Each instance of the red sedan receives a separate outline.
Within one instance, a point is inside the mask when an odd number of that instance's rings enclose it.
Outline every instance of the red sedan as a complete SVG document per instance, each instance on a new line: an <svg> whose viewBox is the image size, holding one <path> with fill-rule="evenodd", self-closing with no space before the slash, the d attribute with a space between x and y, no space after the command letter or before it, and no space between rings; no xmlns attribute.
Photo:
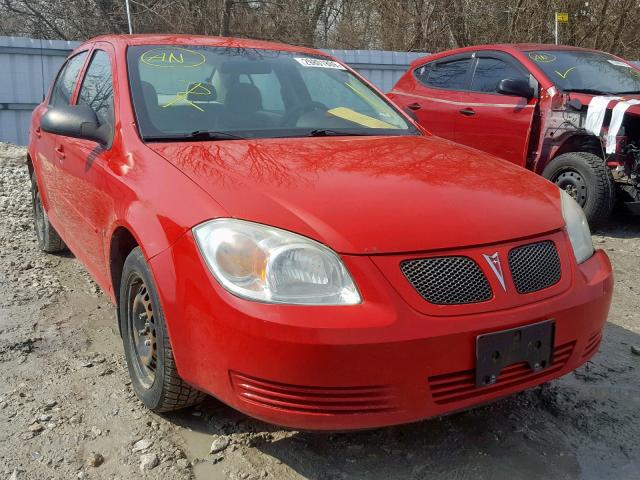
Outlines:
<svg viewBox="0 0 640 480"><path fill-rule="evenodd" d="M197 403L205 392L250 415L274 423L303 429L357 429L409 422L462 409L531 387L575 370L597 351L612 296L612 271L606 254L593 248L586 220L577 204L556 186L526 170L427 134L349 67L316 50L257 41L183 36L110 36L96 38L78 47L64 64L46 100L33 113L28 162L31 171L36 231L41 248L50 253L69 247L117 306L119 323L133 388L144 404L154 411L168 411Z"/></svg>
<svg viewBox="0 0 640 480"><path fill-rule="evenodd" d="M632 212L640 214L640 67L608 53L576 47L538 44L496 44L472 46L443 52L416 60L388 94L391 99L414 115L420 124L433 134L489 153L536 172L555 183L573 197L583 209L591 226L599 226L608 219L618 196Z"/></svg>

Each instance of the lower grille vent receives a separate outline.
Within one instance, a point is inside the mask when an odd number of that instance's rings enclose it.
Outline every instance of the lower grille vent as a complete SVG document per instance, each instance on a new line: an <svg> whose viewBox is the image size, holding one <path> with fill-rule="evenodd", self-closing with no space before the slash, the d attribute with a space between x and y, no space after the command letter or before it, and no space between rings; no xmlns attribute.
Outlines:
<svg viewBox="0 0 640 480"><path fill-rule="evenodd" d="M589 357L597 352L601 342L602 338L602 332L598 331L591 336L587 342L587 344L583 352L582 357L583 358Z"/></svg>
<svg viewBox="0 0 640 480"><path fill-rule="evenodd" d="M231 371L231 381L236 394L245 401L265 407L293 412L330 415L351 414L369 414L395 411L399 410L397 399L390 386L331 387L306 386L283 384L255 378Z"/></svg>
<svg viewBox="0 0 640 480"><path fill-rule="evenodd" d="M515 364L504 368L500 374L496 383L488 387L477 388L475 384L475 370L470 370L445 374L429 377L428 381L432 397L437 404L447 404L470 399L490 393L497 392L519 384L524 383L560 370L564 367L573 352L575 341L555 347L553 362L551 366L539 372L534 372L524 363Z"/></svg>

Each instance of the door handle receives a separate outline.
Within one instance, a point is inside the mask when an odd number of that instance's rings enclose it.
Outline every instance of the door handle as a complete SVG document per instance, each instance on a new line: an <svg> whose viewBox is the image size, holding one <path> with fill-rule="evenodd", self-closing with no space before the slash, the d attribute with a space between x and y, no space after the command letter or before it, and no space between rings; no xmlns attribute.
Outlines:
<svg viewBox="0 0 640 480"><path fill-rule="evenodd" d="M466 116L470 116L475 115L475 111L471 108L467 108L459 110L459 113Z"/></svg>
<svg viewBox="0 0 640 480"><path fill-rule="evenodd" d="M43 137L42 136L42 132L40 126L37 126L34 131L35 135L39 138Z"/></svg>
<svg viewBox="0 0 640 480"><path fill-rule="evenodd" d="M408 105L407 108L414 111L418 110L422 107L421 106L419 103L415 102L413 103Z"/></svg>
<svg viewBox="0 0 640 480"><path fill-rule="evenodd" d="M57 146L55 150L57 155L60 160L64 160L65 158L65 154L63 146Z"/></svg>

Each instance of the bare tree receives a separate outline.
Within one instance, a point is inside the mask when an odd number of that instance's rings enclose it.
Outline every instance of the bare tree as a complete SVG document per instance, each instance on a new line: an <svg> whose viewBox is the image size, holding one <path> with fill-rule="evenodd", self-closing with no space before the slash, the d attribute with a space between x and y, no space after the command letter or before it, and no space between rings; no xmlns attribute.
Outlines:
<svg viewBox="0 0 640 480"><path fill-rule="evenodd" d="M640 58L640 40L635 27L640 21L640 2L636 0L402 0L130 0L135 32L163 32L248 37L327 48L362 48L419 51L435 51L480 43L511 42L553 43L554 14L558 11L569 12L569 24L560 26L561 41L572 45L604 49L631 58ZM83 39L105 33L126 33L127 25L123 0L0 0L0 34L63 39Z"/></svg>

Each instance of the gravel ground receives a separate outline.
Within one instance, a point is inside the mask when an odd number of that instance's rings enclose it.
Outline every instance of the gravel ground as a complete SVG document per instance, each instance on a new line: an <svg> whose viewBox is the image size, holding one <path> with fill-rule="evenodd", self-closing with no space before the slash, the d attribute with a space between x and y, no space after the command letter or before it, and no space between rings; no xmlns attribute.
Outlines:
<svg viewBox="0 0 640 480"><path fill-rule="evenodd" d="M28 180L22 149L0 144L0 399L0 479L135 479L139 478L196 479L420 479L424 478L523 479L533 478L640 479L640 356L631 351L640 345L640 219L619 214L606 229L593 236L595 245L608 251L615 268L616 286L614 301L600 352L587 364L575 372L543 386L473 410L410 425L349 434L316 434L285 430L255 421L209 398L202 406L175 414L158 416L146 411L136 399L130 387L112 305L72 255L49 255L38 252L32 226Z"/></svg>

